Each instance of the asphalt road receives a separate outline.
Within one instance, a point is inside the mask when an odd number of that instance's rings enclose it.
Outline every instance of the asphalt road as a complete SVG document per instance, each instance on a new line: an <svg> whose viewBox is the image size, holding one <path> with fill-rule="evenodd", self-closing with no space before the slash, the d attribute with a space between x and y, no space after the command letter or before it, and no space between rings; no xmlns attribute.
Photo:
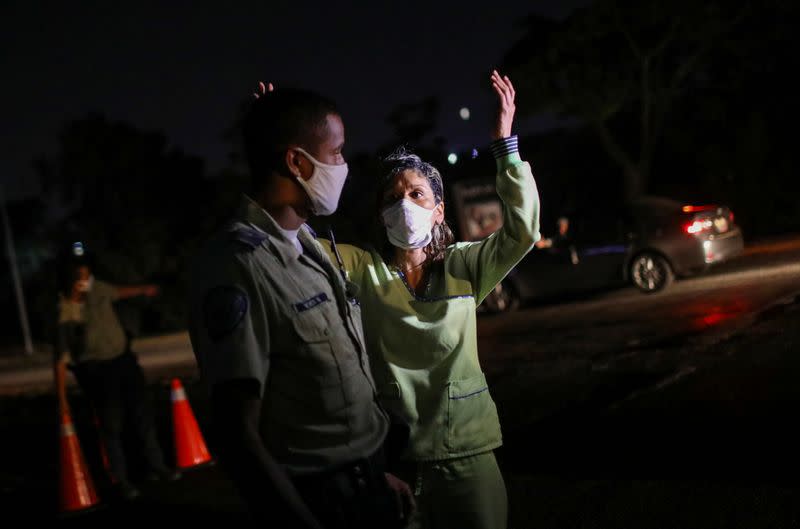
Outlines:
<svg viewBox="0 0 800 529"><path fill-rule="evenodd" d="M746 256L700 277L676 282L667 292L646 296L627 289L567 303L533 306L512 314L479 317L481 358L501 415L506 445L496 452L509 487L511 527L800 527L800 462L796 453L800 438L793 428L800 399L800 327L800 244L782 241L749 248ZM3 451L0 455L0 498L9 513L19 513L34 521L52 520L55 515L55 478L58 468L55 406L47 366L29 366L0 373ZM138 525L158 520L184 524L237 524L249 519L231 485L217 466L190 471L177 483L144 484L144 498L132 505L117 505L106 496L101 510L61 521L61 525L101 526L122 521ZM215 444L205 399L184 334L141 340L135 344L150 379L162 443L168 455L172 452L168 383L170 376L181 376L212 453ZM94 433L80 393L73 389L70 395L83 445L91 458Z"/></svg>
<svg viewBox="0 0 800 529"><path fill-rule="evenodd" d="M765 314L791 303L800 292L800 251L775 253L769 260L748 256L712 273L676 282L669 290L645 296L631 288L604 293L588 300L534 307L509 314L482 317L479 321L479 344L484 368L488 375L501 381L499 392L516 394L517 381L523 385L540 387L547 394L531 396L532 407L525 408L524 417L513 417L513 424L546 416L575 394L574 386L559 390L565 377L572 381L591 381L623 372L631 374L627 391L646 391L650 385L671 383L693 373L705 360L702 351L744 331Z"/></svg>

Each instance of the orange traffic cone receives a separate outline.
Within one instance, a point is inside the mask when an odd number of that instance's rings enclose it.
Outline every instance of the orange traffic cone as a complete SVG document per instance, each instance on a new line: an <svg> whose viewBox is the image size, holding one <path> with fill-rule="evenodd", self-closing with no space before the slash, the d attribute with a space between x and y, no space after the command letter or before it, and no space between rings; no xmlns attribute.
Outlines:
<svg viewBox="0 0 800 529"><path fill-rule="evenodd" d="M63 405L60 408L60 468L59 491L59 507L61 513L71 513L91 508L100 503L79 443L68 407Z"/></svg>
<svg viewBox="0 0 800 529"><path fill-rule="evenodd" d="M213 462L186 396L185 391L179 379L175 377L171 383L171 396L173 416L173 428L177 468L185 469L206 464Z"/></svg>

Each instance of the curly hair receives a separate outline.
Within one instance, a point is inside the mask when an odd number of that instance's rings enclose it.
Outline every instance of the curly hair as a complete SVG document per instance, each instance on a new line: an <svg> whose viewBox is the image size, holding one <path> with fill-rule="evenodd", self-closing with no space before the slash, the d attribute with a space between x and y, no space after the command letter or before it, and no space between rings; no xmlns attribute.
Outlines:
<svg viewBox="0 0 800 529"><path fill-rule="evenodd" d="M382 198L387 189L392 186L397 176L406 170L410 170L426 178L433 192L436 205L443 202L444 194L443 180L439 171L432 165L411 152L402 145L382 160L384 168L377 198L377 209L380 213L382 205ZM439 224L433 226L431 242L424 249L427 263L443 262L447 247L455 242L455 238L451 229L445 219ZM382 249L382 254L387 261L393 257L393 248L386 235L385 230L381 230L377 247Z"/></svg>

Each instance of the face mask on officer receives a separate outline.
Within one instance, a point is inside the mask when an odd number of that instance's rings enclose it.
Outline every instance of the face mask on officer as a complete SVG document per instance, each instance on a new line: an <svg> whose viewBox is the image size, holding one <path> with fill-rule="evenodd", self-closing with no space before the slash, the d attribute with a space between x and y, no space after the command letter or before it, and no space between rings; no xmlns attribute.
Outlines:
<svg viewBox="0 0 800 529"><path fill-rule="evenodd" d="M82 293L87 293L91 291L94 281L94 276L90 275L87 279L81 279L77 280L77 290Z"/></svg>
<svg viewBox="0 0 800 529"><path fill-rule="evenodd" d="M311 200L312 212L316 215L330 215L336 211L348 172L348 167L346 163L339 165L331 165L323 163L317 160L302 148L297 147L296 150L303 154L312 164L314 168L311 176L307 181L300 176L296 176L297 181L304 189Z"/></svg>
<svg viewBox="0 0 800 529"><path fill-rule="evenodd" d="M417 204L407 199L402 199L382 211L381 215L386 227L387 236L392 245L405 249L414 249L426 247L432 240L433 217L436 207L428 209Z"/></svg>

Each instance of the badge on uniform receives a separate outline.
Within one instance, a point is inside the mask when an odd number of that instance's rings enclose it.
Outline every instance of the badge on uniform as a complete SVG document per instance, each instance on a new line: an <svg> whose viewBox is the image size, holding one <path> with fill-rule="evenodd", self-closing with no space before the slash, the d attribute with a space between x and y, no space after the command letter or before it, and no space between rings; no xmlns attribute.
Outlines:
<svg viewBox="0 0 800 529"><path fill-rule="evenodd" d="M249 309L249 299L246 293L237 287L231 286L218 286L211 289L205 296L203 308L205 327L211 339L215 341L219 340L230 334L240 323Z"/></svg>
<svg viewBox="0 0 800 529"><path fill-rule="evenodd" d="M293 305L295 309L298 313L306 311L324 302L329 301L329 296L323 292L307 300L300 302L296 303Z"/></svg>

